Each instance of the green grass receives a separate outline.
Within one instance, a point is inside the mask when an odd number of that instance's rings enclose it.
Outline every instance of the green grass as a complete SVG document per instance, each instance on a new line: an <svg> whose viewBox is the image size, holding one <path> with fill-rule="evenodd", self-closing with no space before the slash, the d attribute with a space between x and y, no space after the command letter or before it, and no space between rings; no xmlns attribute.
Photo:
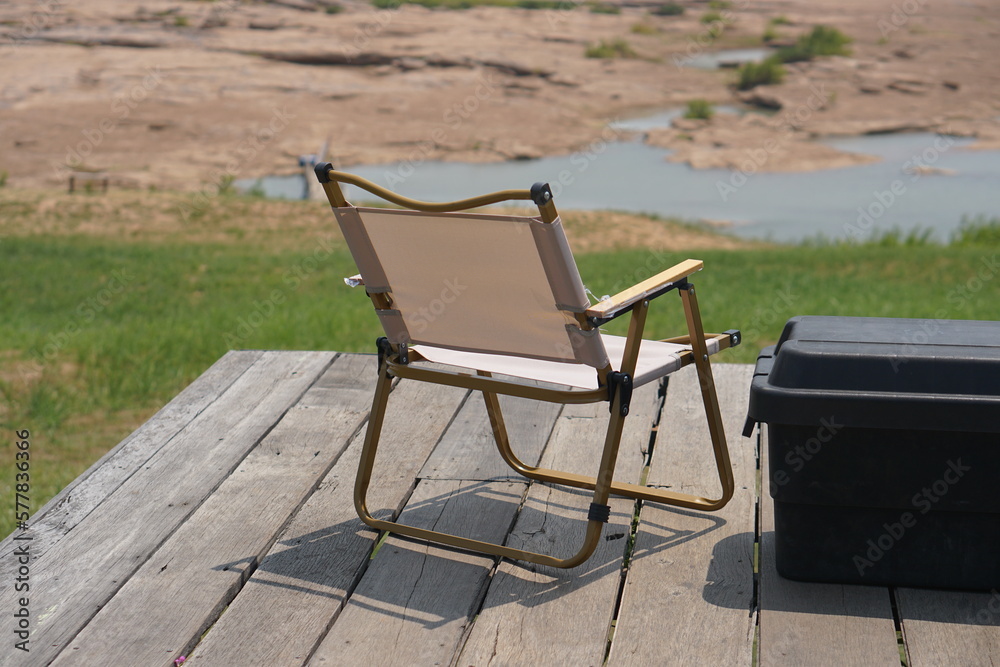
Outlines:
<svg viewBox="0 0 1000 667"><path fill-rule="evenodd" d="M780 61L774 55L760 62L749 62L740 66L737 72L737 89L742 90L748 90L760 85L771 85L781 83L784 79L786 72Z"/></svg>
<svg viewBox="0 0 1000 667"><path fill-rule="evenodd" d="M166 234L134 239L125 234L87 235L43 232L35 201L10 195L3 202L9 220L24 220L24 225L0 241L0 341L0 427L6 434L0 456L0 495L13 507L14 431L31 430L31 509L32 513L231 349L303 349L371 352L380 327L363 293L341 282L356 269L339 236L321 223L330 212L319 205L235 197L212 199L199 219L184 224L186 234L218 232L220 240L187 240ZM706 270L695 279L707 329L742 328L745 344L725 356L727 362L753 362L760 347L774 343L788 317L805 314L856 315L1000 320L1000 280L973 280L1000 245L1000 219L969 218L948 247L932 243L922 234L888 234L864 245L816 242L808 245L669 253L640 249L579 255L583 280L596 294L615 293L691 255L705 260ZM69 229L88 216L129 221L134 214L147 230L182 197L159 193L141 198L67 197L47 215L70 215L61 222ZM685 327L676 299L668 296L653 304L646 333L652 337L672 335ZM228 231L262 215L281 222L273 238L268 229L242 236ZM0 535L13 530L13 512L0 514ZM292 226L315 213L318 223L298 228ZM609 325L610 330L623 334L624 321Z"/></svg>
<svg viewBox="0 0 1000 667"><path fill-rule="evenodd" d="M585 56L589 58L607 59L614 58L636 58L638 54L634 50L626 40L622 38L616 38L612 40L602 40L596 45L589 46L585 52Z"/></svg>
<svg viewBox="0 0 1000 667"><path fill-rule="evenodd" d="M695 99L688 102L687 107L684 114L684 118L693 119L710 119L714 113L714 109L710 102L703 99Z"/></svg>

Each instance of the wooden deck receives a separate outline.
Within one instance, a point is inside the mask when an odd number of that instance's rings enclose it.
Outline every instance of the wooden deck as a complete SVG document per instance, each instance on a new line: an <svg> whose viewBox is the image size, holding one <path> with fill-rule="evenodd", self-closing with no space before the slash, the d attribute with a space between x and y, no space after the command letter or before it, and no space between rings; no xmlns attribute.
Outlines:
<svg viewBox="0 0 1000 667"><path fill-rule="evenodd" d="M375 379L375 358L365 355L248 351L230 353L33 517L30 529L30 654L15 650L10 630L0 660L3 665L171 665L182 655L189 665L713 665L900 665L902 646L908 665L1000 665L1000 595L794 583L778 577L773 569L771 505L759 492L759 440L740 438L752 366L715 365L735 469L738 493L724 511L708 514L643 505L617 499L602 545L591 560L570 572L531 567L390 537L383 543L356 518L352 502L353 479ZM513 478L494 452L482 398L461 390L402 381L393 392L369 505L414 524L566 554L581 538L589 496ZM684 369L664 389L650 385L637 392L623 442L617 478L712 493L710 449L692 369ZM505 404L513 442L527 460L593 474L608 407L539 405L509 399ZM13 631L17 545L11 538L0 544L3 615Z"/></svg>

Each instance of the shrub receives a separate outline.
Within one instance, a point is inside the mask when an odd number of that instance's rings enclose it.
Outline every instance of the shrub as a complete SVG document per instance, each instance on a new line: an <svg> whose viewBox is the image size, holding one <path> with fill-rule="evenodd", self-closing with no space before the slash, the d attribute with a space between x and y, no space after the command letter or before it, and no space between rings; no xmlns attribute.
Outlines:
<svg viewBox="0 0 1000 667"><path fill-rule="evenodd" d="M715 11L709 11L701 15L700 22L704 24L709 24L718 22L722 22L723 18L719 12Z"/></svg>
<svg viewBox="0 0 1000 667"><path fill-rule="evenodd" d="M769 24L775 26L784 25L791 25L792 23L788 18L780 14L779 16L772 18Z"/></svg>
<svg viewBox="0 0 1000 667"><path fill-rule="evenodd" d="M846 47L852 40L835 28L824 26L816 26L809 34L799 37L795 45L779 50L777 56L783 62L790 62L807 61L817 56L834 55L850 55L850 50Z"/></svg>
<svg viewBox="0 0 1000 667"><path fill-rule="evenodd" d="M777 57L773 56L762 61L746 63L739 68L737 86L739 90L748 90L760 85L778 84L783 81L786 71Z"/></svg>
<svg viewBox="0 0 1000 667"><path fill-rule="evenodd" d="M336 3L325 6L325 13L331 15L341 13L344 9L343 5Z"/></svg>
<svg viewBox="0 0 1000 667"><path fill-rule="evenodd" d="M635 34L646 35L650 35L657 34L659 31L657 27L646 23L636 23L631 26L631 32Z"/></svg>
<svg viewBox="0 0 1000 667"><path fill-rule="evenodd" d="M682 15L686 9L682 6L675 2L668 2L658 6L652 10L652 14L659 16L671 16Z"/></svg>
<svg viewBox="0 0 1000 667"><path fill-rule="evenodd" d="M695 119L702 119L706 120L711 118L714 113L711 103L703 99L695 99L688 102L686 110L684 114L684 118Z"/></svg>
<svg viewBox="0 0 1000 667"><path fill-rule="evenodd" d="M769 25L765 30L762 36L762 41L766 43L773 41L779 36L772 26Z"/></svg>
<svg viewBox="0 0 1000 667"><path fill-rule="evenodd" d="M638 56L627 41L621 38L617 38L608 42L603 40L598 44L588 47L584 55L589 58L634 58Z"/></svg>

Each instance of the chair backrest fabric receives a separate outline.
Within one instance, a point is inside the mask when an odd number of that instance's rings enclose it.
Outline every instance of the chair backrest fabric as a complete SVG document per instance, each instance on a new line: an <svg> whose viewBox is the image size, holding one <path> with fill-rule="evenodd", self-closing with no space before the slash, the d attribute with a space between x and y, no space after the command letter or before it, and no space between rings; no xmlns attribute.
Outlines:
<svg viewBox="0 0 1000 667"><path fill-rule="evenodd" d="M584 364L602 369L609 360L598 330L583 331L573 315L590 306L560 220L548 224L532 217L464 213L433 213L362 207L345 207L333 209L369 293L392 293L392 309L377 310L387 336L394 343L422 344L453 349Z"/></svg>

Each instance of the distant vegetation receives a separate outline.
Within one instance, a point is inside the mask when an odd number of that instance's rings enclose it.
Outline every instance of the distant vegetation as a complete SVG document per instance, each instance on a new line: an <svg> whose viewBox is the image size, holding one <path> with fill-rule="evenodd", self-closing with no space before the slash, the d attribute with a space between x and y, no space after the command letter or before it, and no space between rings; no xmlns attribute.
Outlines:
<svg viewBox="0 0 1000 667"><path fill-rule="evenodd" d="M771 85L781 83L784 79L786 72L779 59L774 55L760 62L751 62L743 64L738 70L737 75L738 79L736 85L739 90L748 90L760 85Z"/></svg>
<svg viewBox="0 0 1000 667"><path fill-rule="evenodd" d="M638 55L627 41L622 38L616 38L612 40L602 40L599 44L588 47L585 52L585 56L589 58L598 58L602 59L619 58L636 58Z"/></svg>
<svg viewBox="0 0 1000 667"><path fill-rule="evenodd" d="M457 10L473 8L479 6L495 6L536 10L541 9L557 9L568 10L574 8L578 5L571 0L371 0L374 7L382 9L395 9L404 4L413 4L431 8L437 8Z"/></svg>
<svg viewBox="0 0 1000 667"><path fill-rule="evenodd" d="M668 2L654 8L651 13L658 16L671 16L682 15L686 9L683 6L675 2Z"/></svg>
<svg viewBox="0 0 1000 667"><path fill-rule="evenodd" d="M602 14L617 15L621 13L621 9L619 6L611 4L599 2L596 2L590 5L590 9L591 13Z"/></svg>
<svg viewBox="0 0 1000 667"><path fill-rule="evenodd" d="M850 55L850 50L846 47L852 40L837 29L824 26L815 26L810 33L800 36L795 45L779 49L776 54L758 63L747 63L739 68L737 86L738 90L747 90L760 85L778 84L783 80L786 73L783 63L807 61L819 56L840 55ZM769 41L775 38L774 33L765 31L763 39ZM773 24L778 19L771 19Z"/></svg>
<svg viewBox="0 0 1000 667"><path fill-rule="evenodd" d="M695 99L688 102L687 107L684 114L684 118L693 119L710 119L714 113L713 105L704 99Z"/></svg>
<svg viewBox="0 0 1000 667"><path fill-rule="evenodd" d="M850 55L850 50L846 47L852 40L837 29L825 26L817 26L809 33L800 37L794 46L781 48L777 54L778 59L785 63L811 60L817 56Z"/></svg>

